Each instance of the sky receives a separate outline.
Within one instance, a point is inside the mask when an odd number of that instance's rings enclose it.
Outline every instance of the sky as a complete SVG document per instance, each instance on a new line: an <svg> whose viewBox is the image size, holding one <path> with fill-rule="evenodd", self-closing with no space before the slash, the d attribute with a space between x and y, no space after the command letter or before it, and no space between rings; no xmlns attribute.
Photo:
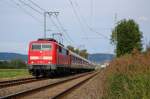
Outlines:
<svg viewBox="0 0 150 99"><path fill-rule="evenodd" d="M60 13L57 17L53 15L50 19L47 15L47 37L50 37L54 33L62 33L64 40L64 45L71 45L77 48L83 49L87 49L89 53L114 53L114 46L110 42L110 38L112 30L115 26L117 21L124 19L134 19L139 25L140 29L143 33L143 43L144 47L150 40L150 14L149 10L150 8L149 3L150 5L150 0L31 0L35 3L39 5L39 6L47 11L56 11ZM39 8L31 3L30 0L0 0L0 52L10 52L26 54L28 53L28 45L30 41L36 40L43 37L44 33L44 25L43 19L44 19L43 15L44 11ZM57 19L58 18L61 23L61 27L60 25ZM24 4L20 2L20 1L26 2ZM28 3L31 7L27 6ZM42 13L43 14L39 14L39 12Z"/></svg>

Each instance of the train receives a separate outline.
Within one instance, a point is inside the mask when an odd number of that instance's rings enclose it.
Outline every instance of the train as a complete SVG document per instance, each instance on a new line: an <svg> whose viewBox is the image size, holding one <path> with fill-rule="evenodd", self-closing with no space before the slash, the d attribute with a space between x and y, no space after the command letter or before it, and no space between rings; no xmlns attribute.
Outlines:
<svg viewBox="0 0 150 99"><path fill-rule="evenodd" d="M71 51L65 47L64 46L63 44L59 43L58 42L58 41L52 38L40 38L40 39L33 41L32 40L29 44L28 53L28 67L29 71L33 76L38 77L42 76L45 77L50 77L54 75L61 75L75 73L86 72L90 71L95 70L95 67L93 63L86 59Z"/></svg>

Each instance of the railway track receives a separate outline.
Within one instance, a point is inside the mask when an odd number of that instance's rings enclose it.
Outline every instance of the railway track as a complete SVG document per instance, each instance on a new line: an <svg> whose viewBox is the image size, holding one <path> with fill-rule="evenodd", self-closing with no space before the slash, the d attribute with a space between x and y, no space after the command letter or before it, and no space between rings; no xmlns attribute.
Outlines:
<svg viewBox="0 0 150 99"><path fill-rule="evenodd" d="M35 77L31 77L29 78L25 78L13 80L3 81L0 82L0 88L2 88L16 85L28 83L40 80L44 79L43 78L37 79Z"/></svg>
<svg viewBox="0 0 150 99"><path fill-rule="evenodd" d="M54 99L58 99L62 97L66 97L64 96L70 94L73 90L79 87L90 79L94 77L96 75L97 75L98 72L96 73L92 75L91 75L85 79L74 85L69 88L68 88L61 92L57 94L50 98Z"/></svg>
<svg viewBox="0 0 150 99"><path fill-rule="evenodd" d="M79 74L72 77L69 77L69 78L54 82L54 83L49 84L35 88L32 88L15 93L11 94L10 94L0 97L0 99L15 99L13 98L18 99L22 98L27 99L34 98L38 99L37 97L41 97L39 99L44 98L55 99L62 96L63 95L64 95L70 91L71 90L77 87L78 86L79 86L90 79L91 78L97 74L97 72L91 72L89 73ZM46 93L48 92L49 94L45 94L45 96L42 96L44 91ZM60 90L61 89L63 90ZM51 91L53 92L50 92Z"/></svg>

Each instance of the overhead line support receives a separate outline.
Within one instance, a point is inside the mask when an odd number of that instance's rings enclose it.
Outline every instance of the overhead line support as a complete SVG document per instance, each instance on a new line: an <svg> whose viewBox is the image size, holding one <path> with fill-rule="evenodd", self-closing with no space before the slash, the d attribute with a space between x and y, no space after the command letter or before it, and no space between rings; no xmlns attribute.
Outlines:
<svg viewBox="0 0 150 99"><path fill-rule="evenodd" d="M53 15L57 17L59 13L60 12L44 12L44 38L46 38L46 31L47 33L46 24L47 26L46 21L47 21L46 18L47 14L51 17Z"/></svg>

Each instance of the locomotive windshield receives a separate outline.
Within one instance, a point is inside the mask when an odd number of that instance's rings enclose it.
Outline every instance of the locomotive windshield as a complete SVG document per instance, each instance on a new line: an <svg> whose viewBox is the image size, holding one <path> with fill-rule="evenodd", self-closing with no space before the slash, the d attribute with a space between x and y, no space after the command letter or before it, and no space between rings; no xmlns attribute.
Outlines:
<svg viewBox="0 0 150 99"><path fill-rule="evenodd" d="M51 50L51 45L49 44L32 44L32 50Z"/></svg>

